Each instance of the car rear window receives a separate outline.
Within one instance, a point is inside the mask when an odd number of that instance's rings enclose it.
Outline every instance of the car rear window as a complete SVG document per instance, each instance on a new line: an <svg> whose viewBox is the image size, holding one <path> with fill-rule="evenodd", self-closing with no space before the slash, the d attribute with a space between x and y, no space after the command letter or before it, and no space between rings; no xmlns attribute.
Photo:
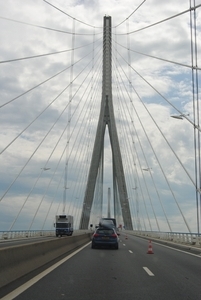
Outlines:
<svg viewBox="0 0 201 300"><path fill-rule="evenodd" d="M114 231L110 229L109 230L107 229L100 229L96 231L98 232L97 233L101 234L110 235L114 233Z"/></svg>

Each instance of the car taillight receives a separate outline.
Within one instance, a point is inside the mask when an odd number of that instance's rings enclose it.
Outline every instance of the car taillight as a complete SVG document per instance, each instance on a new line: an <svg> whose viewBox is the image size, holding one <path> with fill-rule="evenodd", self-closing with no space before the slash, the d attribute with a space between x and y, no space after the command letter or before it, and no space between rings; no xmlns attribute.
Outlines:
<svg viewBox="0 0 201 300"><path fill-rule="evenodd" d="M94 237L98 237L100 235L96 233L92 236Z"/></svg>
<svg viewBox="0 0 201 300"><path fill-rule="evenodd" d="M112 234L111 236L113 237L117 237L117 234Z"/></svg>

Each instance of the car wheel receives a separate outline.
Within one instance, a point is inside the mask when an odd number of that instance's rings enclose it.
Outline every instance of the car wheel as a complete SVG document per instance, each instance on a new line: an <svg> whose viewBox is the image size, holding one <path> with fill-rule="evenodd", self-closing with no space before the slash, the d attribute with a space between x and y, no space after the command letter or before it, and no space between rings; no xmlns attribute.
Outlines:
<svg viewBox="0 0 201 300"><path fill-rule="evenodd" d="M93 243L91 245L92 250L93 249L95 249L95 247Z"/></svg>
<svg viewBox="0 0 201 300"><path fill-rule="evenodd" d="M119 245L117 244L115 248L117 251L119 249Z"/></svg>

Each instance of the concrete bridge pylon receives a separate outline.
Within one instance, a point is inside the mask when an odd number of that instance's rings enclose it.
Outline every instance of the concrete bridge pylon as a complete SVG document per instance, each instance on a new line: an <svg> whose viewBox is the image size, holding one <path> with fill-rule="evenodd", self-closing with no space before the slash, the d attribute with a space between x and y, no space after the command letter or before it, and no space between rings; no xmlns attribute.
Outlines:
<svg viewBox="0 0 201 300"><path fill-rule="evenodd" d="M93 202L97 176L100 163L103 157L104 145L104 139L106 126L108 126L108 130L109 134L112 152L113 174L113 180L114 184L117 188L118 196L120 203L124 225L126 229L131 230L133 229L131 216L125 179L117 131L115 120L112 98L112 69L111 50L112 42L111 37L112 29L110 16L104 16L103 39L103 66L102 89L102 96L100 113L94 145L87 183L84 199L80 223L80 229L88 229L89 225L90 213ZM117 200L116 194L114 191L114 207Z"/></svg>

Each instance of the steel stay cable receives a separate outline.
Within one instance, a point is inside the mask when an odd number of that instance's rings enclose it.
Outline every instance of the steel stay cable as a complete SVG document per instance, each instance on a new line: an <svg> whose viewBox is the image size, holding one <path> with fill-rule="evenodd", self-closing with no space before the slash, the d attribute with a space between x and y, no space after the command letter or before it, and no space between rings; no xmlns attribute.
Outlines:
<svg viewBox="0 0 201 300"><path fill-rule="evenodd" d="M64 173L64 169L63 172L61 176L58 184L57 187L54 198L53 199L50 205L51 207L55 199L57 191L59 187L62 180ZM63 150L62 154L58 163L55 171L53 175L54 176L59 166L61 160L64 155L66 150L66 145ZM61 135L63 135L67 127L67 124L64 130L63 129L63 134ZM71 133L71 137L73 135L74 129ZM71 150L69 157L71 157L72 152ZM84 114L83 121L84 123L85 117L85 116ZM80 103L81 101L83 97L83 95L80 99ZM78 180L77 180L76 182L83 182ZM84 137L84 134L81 134L82 137ZM56 215L58 214L58 210L57 209ZM82 172L79 172L79 177L81 173ZM48 211L50 211L50 207L51 208L50 206ZM86 115L87 111L87 109L85 113ZM74 144L72 148L73 150L74 146ZM53 178L53 176L51 180L52 182ZM81 116L81 111L80 114ZM84 165L83 168L84 170ZM46 218L47 220L47 215ZM43 226L44 228L44 223ZM88 78L88 75L87 76ZM78 123L78 120L77 121ZM74 127L75 129L75 126ZM58 208L59 210L59 207Z"/></svg>
<svg viewBox="0 0 201 300"><path fill-rule="evenodd" d="M119 100L123 97L125 100L125 97L124 97L122 89L120 91L119 89L120 85L121 86L120 82L118 78L118 74L119 74L117 63L114 62L114 64L116 67L115 73L116 77L117 87L117 92L119 96L118 97L120 105L121 106L122 101ZM152 227L150 222L149 215L148 213L146 204L144 194L141 187L141 185L140 183L141 193L143 200L143 202L147 216L148 222L149 220L149 225L152 231ZM135 205L134 208L134 213L137 220L136 214L137 216ZM124 136L128 136L128 135L125 131L125 127L124 129ZM121 91L122 97L120 97L120 93ZM115 57L115 56L116 55L112 56ZM133 152L132 150L131 152ZM130 80L129 81L130 83ZM138 180L139 182L139 179Z"/></svg>
<svg viewBox="0 0 201 300"><path fill-rule="evenodd" d="M64 170L61 176L58 184L57 189L57 191L59 187L62 179L63 178ZM63 156L66 150L66 146L63 151L63 153L58 164L60 163L61 159ZM52 205L54 201L56 196L55 196L50 205ZM78 182L83 182L81 179L81 181L79 180L75 181ZM71 157L72 151L71 152L69 156L69 158ZM83 118L83 123L85 119L85 115ZM74 129L71 134L72 137L74 131ZM79 172L79 176L81 176L81 172ZM80 100L80 103L81 101L83 97L83 95ZM82 137L84 137L84 134L81 134ZM50 206L49 210L50 212L50 208L51 208ZM72 150L74 147L73 145ZM83 166L82 166L83 168L85 167ZM57 192L56 190L55 194ZM47 215L46 218L47 220ZM43 226L44 228L44 223ZM87 76L88 78L88 75ZM81 116L81 113L80 114ZM78 120L77 121L78 123ZM74 127L75 129L75 126ZM80 131L79 132L80 134Z"/></svg>
<svg viewBox="0 0 201 300"><path fill-rule="evenodd" d="M149 143L155 156L158 163L163 174L167 184L170 190L180 212L187 227L189 231L190 232L191 232L190 228L184 215L177 200L171 187L164 171L160 162L150 141L145 129L143 125L135 108L134 109L142 127ZM139 99L140 99L138 94L137 93L135 89L135 91L136 93ZM185 171L185 168L182 164L182 166ZM150 115L152 119L152 117L149 112L149 116ZM171 148L171 147L168 142L169 147ZM129 114L131 113L128 110ZM177 156L176 154L175 152L175 156ZM142 172L143 176L144 178L144 175ZM158 127L157 123L156 126Z"/></svg>
<svg viewBox="0 0 201 300"><path fill-rule="evenodd" d="M31 88L14 98L1 105L0 104L0 108L1 108L10 103L16 100L22 96L23 96L31 91L45 83L59 75L64 72L71 67L71 65L67 67L61 71L50 77L42 82ZM83 60L88 56L92 53L91 52L89 53L74 63L74 65ZM97 45L96 49L98 47Z"/></svg>
<svg viewBox="0 0 201 300"><path fill-rule="evenodd" d="M146 106L143 102L139 95L133 86L132 87L134 90L140 101L150 116L152 120L158 129L165 140L172 151L182 167L186 173L193 184L195 187L195 183L194 181L188 172L185 167L182 163L180 159L175 152L164 135L152 116ZM127 76L123 69L122 70L124 74L126 78ZM154 90L156 89L153 86ZM163 97L160 93L159 94ZM131 68L133 67L131 66L130 66Z"/></svg>
<svg viewBox="0 0 201 300"><path fill-rule="evenodd" d="M6 190L3 195L0 199L0 203L4 197L8 192L9 190L13 185L19 177L31 159L37 151L44 141L49 134L51 130L52 130L56 123L59 119L61 117L60 115L57 119L57 121L51 126L49 130L39 144L34 151L25 164L16 177ZM58 99L61 94L69 87L70 83L69 84L69 85L63 89L60 93L48 106L48 107L57 99ZM83 70L72 80L74 81L76 80L83 71ZM86 68L85 66L84 70ZM3 152L5 150L4 148Z"/></svg>
<svg viewBox="0 0 201 300"><path fill-rule="evenodd" d="M74 127L71 133L70 138L72 137L77 124L81 116L83 111L84 111L84 107L81 109L76 122ZM89 82L82 96L81 98L80 96L80 102L81 102L87 90L91 83ZM82 119L83 120L81 125L83 125L84 121L85 121L85 117L87 113L87 110L86 110L84 115ZM72 152L76 142L76 140L78 136L77 136L75 140L74 144L71 151L69 155L70 158L72 153ZM72 113L72 118L75 113L75 110L73 114ZM82 134L81 137L84 137L84 134ZM80 134L80 131L77 133ZM87 75L88 76L90 73ZM89 93L91 92L90 90ZM98 85L98 82L97 83ZM84 128L85 130L85 127Z"/></svg>
<svg viewBox="0 0 201 300"><path fill-rule="evenodd" d="M68 88L69 84L62 92L59 96L52 100L44 110L42 110L42 112L30 123L11 141L0 153L0 155L12 144L13 144L14 141L18 139L17 138L21 136L34 122L47 110L58 98L67 88ZM59 74L70 68L70 66L66 68L60 72L59 73ZM51 78L51 79L56 76L58 75L58 73L52 77ZM76 63L82 60L80 58L80 60L76 62ZM86 57L85 55L84 59ZM75 77L74 81L76 79ZM39 86L38 84L37 88ZM31 91L33 89L32 87ZM28 92L27 90L26 94ZM12 102L14 100L13 98ZM48 80L50 80L49 78Z"/></svg>
<svg viewBox="0 0 201 300"><path fill-rule="evenodd" d="M152 211L154 215L158 230L160 233L160 228L157 217L155 211L154 207L153 206L152 199L148 188L147 183L144 176L144 174L142 171L142 175L144 179L144 182L148 196L152 209ZM122 105L122 110L124 114L125 118L126 116L126 115L124 107ZM124 86L125 90L126 88L127 94L127 96L128 94L130 99L130 96L128 91L125 85ZM130 119L131 117L131 112L130 112L128 107L127 106L127 111L129 111ZM122 88L120 86L120 88L122 92ZM120 77L122 76L119 73ZM126 103L124 100L123 103ZM123 91L122 94L123 96ZM123 97L124 99L124 96Z"/></svg>
<svg viewBox="0 0 201 300"><path fill-rule="evenodd" d="M24 206L28 200L31 194L31 193L35 187L37 183L40 178L43 171L41 171L41 173L39 175L27 197L20 210L18 213L18 214L11 226L9 230L11 230L20 214ZM45 165L46 167L48 163L53 154L57 147L61 139L65 132L68 125L69 124L67 124L64 129L56 144L51 153ZM54 172L49 182L48 186L49 187L54 177L59 166L61 160L66 150L66 145L61 156ZM48 189L48 187L45 192L44 193L43 197L40 204L41 204L45 196ZM60 115L61 116L66 109L68 105L66 105L66 106ZM83 83L79 86L78 90L80 89ZM29 231L33 223L33 220L32 222L29 229ZM86 79L90 73L85 77L85 81ZM55 199L53 199L52 203L49 205L53 205L52 204ZM59 184L61 180L63 176L63 174L59 182ZM57 188L57 190L59 186L58 184ZM77 90L76 94L78 92ZM44 228L44 223L43 226ZM72 133L73 135L73 132ZM47 216L46 217L47 219Z"/></svg>
<svg viewBox="0 0 201 300"><path fill-rule="evenodd" d="M78 135L81 135L81 137L83 140L85 135L81 133L81 132L79 129L77 136L75 138L74 145L73 143L72 149L69 155L69 159L70 158L74 148L75 148L76 140L78 139ZM79 120L81 115L84 108L85 107L83 107L77 119L76 124L75 123L72 133L71 131L71 136L73 136L73 133ZM88 88L91 83L92 82L89 82L81 98L80 99L80 103L85 94L88 89ZM78 153L78 150L81 148L79 147L78 147L74 157L73 161L71 163L72 165L74 160L75 162L75 159ZM85 115L83 118L82 125L85 120L87 118L85 117L87 112L86 110ZM72 203L70 203L69 210L72 210ZM74 193L75 189L77 192L76 186L74 186L73 193ZM79 155L84 155L83 151L81 151ZM84 165L81 165L83 170L82 174L84 171ZM78 161L80 161L80 159L78 157L77 165L79 164ZM81 172L78 173L79 177L81 176ZM75 165L74 170L78 168ZM91 71L90 70L91 74L93 71L93 67ZM77 179L77 183L81 181ZM80 141L80 142L83 146L83 142ZM86 98L88 99L89 97L87 96ZM72 118L73 116L74 114L72 114ZM91 91L88 92L91 93ZM101 48L100 50L102 50ZM74 112L75 113L75 109ZM85 128L84 126L83 128ZM100 62L101 64L101 61ZM98 82L97 83L98 85ZM82 84L83 86L83 83ZM80 168L80 165L79 166Z"/></svg>
<svg viewBox="0 0 201 300"><path fill-rule="evenodd" d="M143 203L145 208L146 214L149 224L149 226L152 232L152 227L149 216L147 208L147 205L145 200L144 193L143 189L142 189L140 181L138 180L139 182L141 193L143 199ZM118 71L115 72L117 80L117 82L119 82L117 72L118 72L119 76L120 74L120 72ZM118 70L117 65L118 64L114 64L116 65L116 69L117 71ZM122 90L121 88L121 93L123 94ZM119 93L120 95L120 92L118 88ZM140 160L138 159L139 160L139 164L140 164ZM122 79L121 82L123 82ZM127 134L124 135L127 136ZM130 115L130 110L129 113ZM120 84L119 85L120 87Z"/></svg>
<svg viewBox="0 0 201 300"><path fill-rule="evenodd" d="M128 170L126 168L128 165L130 170L130 164L128 154L129 150L127 144L127 140L129 139L124 137L128 137L127 133L125 132L125 128L124 123L119 122L119 125L117 124L117 128L120 126L121 130L120 132L118 129L117 129L119 138L120 147L121 151L121 156L122 154L122 147L123 149L124 153L126 149L126 155L123 157L122 155L122 159L123 161L125 156L126 160L125 158L127 165L123 163L124 165L124 169L126 182L130 181L130 175L127 179L127 174ZM121 96L122 90L119 89L120 84L119 84L117 72L115 69L114 73L116 77L115 84L116 82L117 95L117 99L115 102L116 104L117 100L119 104L118 107L118 114L117 119L120 120L120 116L122 115L120 110L121 108ZM135 205L134 201L130 201L132 200L132 198L129 202L132 217L133 225L137 228L136 224L137 216ZM121 136L123 136L122 143L121 142ZM128 182L126 185L128 186Z"/></svg>
<svg viewBox="0 0 201 300"><path fill-rule="evenodd" d="M200 69L197 65L195 66L191 65L187 65L182 63L177 62L165 59L155 56L154 56L147 54L137 51L133 50L122 45L117 42L116 43L116 44L127 50L129 50L135 53L148 57L156 59L170 63L185 67L192 69L201 70L201 67Z"/></svg>
<svg viewBox="0 0 201 300"><path fill-rule="evenodd" d="M148 136L144 127L134 106L133 107L140 123L149 142L149 144L152 150L159 165L164 177L169 188L180 212L187 227L189 231L190 233L191 231L184 215L181 209L173 191L168 180L166 175L158 158ZM194 181L188 173L184 166L177 155L174 151L169 143L163 134L159 127L155 121L147 108L141 99L139 95L133 86L132 84L132 86L136 94L141 102L153 121L167 143L177 158L181 165L184 170L188 176L191 180L193 184L194 185L195 185ZM128 111L130 115L130 111L128 109ZM126 73L123 70L124 74ZM125 76L127 77L126 74ZM129 93L128 96L129 98ZM126 90L126 87L125 88Z"/></svg>
<svg viewBox="0 0 201 300"><path fill-rule="evenodd" d="M61 71L50 77L44 81L40 83L26 91L14 98L1 105L0 104L0 108L1 108L7 105L23 96L33 90L45 83L59 75L66 71L66 70L70 68L70 66L67 67Z"/></svg>
<svg viewBox="0 0 201 300"><path fill-rule="evenodd" d="M200 225L199 218L200 220L199 211L199 198L201 197L200 188L199 183L200 185L200 134L199 130L196 135L196 130L194 126L194 156L195 160L194 164L194 168L196 187L196 198L197 220L197 229L198 235L200 232ZM194 17L193 15L193 11L191 11L190 14L190 25L191 47L191 64L194 65L194 60L196 65L197 65L197 42L196 29L196 25L195 10L194 13ZM198 98L196 100L196 96L198 97L199 93L198 90L198 75L196 70L196 74L192 68L192 75L191 73L192 83L192 91L193 113L193 117L194 123L196 122L196 118L197 116L198 126L199 126L199 104ZM193 1L189 0L190 8L192 4L192 2ZM196 112L196 107L197 109L197 115ZM194 31L194 36L193 33L193 29ZM197 101L197 106L196 104Z"/></svg>
<svg viewBox="0 0 201 300"><path fill-rule="evenodd" d="M195 70L195 83L196 103L196 107L197 111L196 118L198 126L199 128L200 124L200 103L199 97L200 93L199 88L199 79L197 70ZM200 191L201 187L201 138L200 133L201 132L197 131L198 150L198 164L199 186L198 188ZM198 52L197 33L197 29L196 14L196 10L193 11L194 19L194 45L195 51L194 49L195 57L195 63L197 67L198 61ZM200 223L201 221L201 195L199 192L200 208ZM194 6L195 4L195 0L194 1ZM194 130L195 132L195 129Z"/></svg>
<svg viewBox="0 0 201 300"><path fill-rule="evenodd" d="M155 188L156 193L158 197L158 199L160 203L169 228L171 233L172 231L172 230L168 219L160 196L158 190L156 186L155 181L151 172L150 173L150 174L153 184ZM148 166L148 162L142 146L141 142L137 133L137 131L132 118L131 113L129 113L131 118L132 124L134 128L136 137L137 137L138 141L139 144L144 158L147 166ZM137 154L139 165L140 163L140 167L141 171L143 169L141 165L137 149L136 150L136 146L135 149L135 153ZM131 137L132 135L131 129L129 124L129 129ZM127 78L131 84L131 82L130 79L127 76ZM128 106L127 108L127 112L129 110ZM138 176L138 183L139 181L139 174ZM130 100L132 104L132 100L130 98ZM127 94L129 94L128 91L127 92ZM126 87L124 88L127 90ZM126 103L125 100L124 103ZM127 136L126 134L125 136ZM133 107L133 104L132 105ZM126 117L126 114L125 115ZM135 146L135 143L134 144ZM143 176L143 173L142 174Z"/></svg>
<svg viewBox="0 0 201 300"><path fill-rule="evenodd" d="M117 25L113 27L116 28L122 24L127 20L141 7L146 1L147 0L145 0L140 4L139 4L137 8L124 20L120 23Z"/></svg>
<svg viewBox="0 0 201 300"><path fill-rule="evenodd" d="M71 53L71 66L69 75L70 85L68 92L69 103L67 117L67 124L68 124L66 132L66 146L65 165L64 183L63 196L63 207L62 211L64 215L65 214L66 204L66 195L68 183L68 160L70 139L69 137L70 133L71 119L71 112L72 92L73 84L74 64L74 50ZM73 34L71 38L71 43L73 50L74 48L75 42L75 35ZM75 21L73 18L72 23L72 33L75 33Z"/></svg>
<svg viewBox="0 0 201 300"><path fill-rule="evenodd" d="M51 6L57 10L61 12L71 18L75 20L76 20L76 21L88 26L95 28L103 28L101 27L97 27L86 23L73 17L62 10L55 6L49 2L45 0L43 0L43 1Z"/></svg>
<svg viewBox="0 0 201 300"><path fill-rule="evenodd" d="M62 30L55 29L39 25L37 25L21 21L12 19L10 18L8 18L0 16L0 19L2 19L13 22L18 23L25 25L32 26L30 27L35 27L43 29L57 32L61 33L70 34L72 35L72 32L70 32ZM94 34L88 33L75 33L75 35L84 35L89 36ZM97 33L96 34L96 35L101 34L103 33L101 32Z"/></svg>
<svg viewBox="0 0 201 300"><path fill-rule="evenodd" d="M76 181L76 185L79 182L83 182L82 186L83 184L83 187L86 180L86 177L85 172L86 174L85 164L80 164L79 162L84 160L79 158L81 157L80 156L86 157L87 156L89 151L88 147L84 147L84 149L83 150L79 152L79 157L77 160L76 165L74 168L75 171L76 169L78 173L78 177ZM79 142L80 145L82 145L82 149L85 140L85 136L86 136L83 131L88 131L87 126L83 126L82 131L80 129L79 131L71 151L70 156L71 156L74 146L75 148L76 140L78 140L78 135L82 137L81 138ZM83 125L86 119L86 117L87 113L91 111L90 109L86 109L85 112L84 116L82 118L82 124L79 126ZM95 94L93 98L94 100L94 109L96 106L95 98L96 100ZM80 148L79 146L76 148L77 150L75 155L77 155ZM74 191L77 190L75 184L74 189ZM79 119L82 113L82 112L81 110L80 114ZM79 213L77 211L76 218L78 218L77 214ZM91 107L91 103L87 104ZM97 82L97 88L98 86L98 80ZM74 161L76 157L74 155ZM79 169L77 169L77 166L79 166ZM90 83L87 88L88 90ZM94 90L94 94L96 91L97 90ZM80 188L81 190L81 186L79 184ZM91 90L88 92L91 93ZM101 75L101 72L100 73Z"/></svg>
<svg viewBox="0 0 201 300"><path fill-rule="evenodd" d="M200 4L196 6L188 9L184 11L182 11L182 12L167 18L157 22L144 27L127 33L114 33L117 35L126 35L135 33L143 30L146 29L150 28L156 25L158 25L162 23L170 20L177 17L189 12L189 11L194 10L195 10L200 7L201 7L201 4Z"/></svg>
<svg viewBox="0 0 201 300"><path fill-rule="evenodd" d="M119 105L118 106L121 110L121 103L120 98L121 100L120 92L120 90L122 94L123 94L119 87L120 86L117 73L118 72L116 63L115 65L115 61L114 59L114 64L116 68L115 72L116 76L116 81L118 97L118 101ZM126 149L126 157L125 155L127 165L125 163L125 173L126 171L126 165L127 167L128 165L130 169L130 165L128 157L129 156L128 154L129 152L127 144L130 142L127 143L123 142L123 148L121 145L121 138L120 141L120 148L124 150L124 153ZM135 220L137 220L137 216L136 209L134 203L131 203L134 201L130 201L130 210L132 211L134 210ZM121 127L123 132L124 131L123 135L124 137L123 141L125 141L125 137L127 137L126 130L124 125L120 123L120 129ZM127 42L128 48L130 42L129 38L127 38ZM122 114L119 111L120 116L118 117L117 115L117 119L119 119ZM130 56L128 54L128 60L130 60ZM134 176L134 181L136 178L134 174ZM127 22L127 25L129 25L129 22ZM131 74L129 73L129 79ZM137 205L137 199L136 201L136 207ZM116 51L114 55L116 56ZM130 82L132 80L129 80L129 84ZM121 131L120 134L121 136ZM134 224L134 219L133 222ZM137 228L136 224L135 225ZM128 35L127 37L129 37ZM126 140L128 140L127 138ZM125 146L126 144L126 148ZM136 186L135 184L134 186ZM134 205L134 209L133 208ZM131 91L132 93L132 90Z"/></svg>
<svg viewBox="0 0 201 300"><path fill-rule="evenodd" d="M151 84L134 68L133 68L131 64L130 66L135 73L144 81L160 96L169 104L180 114L182 114L183 117L184 118L190 123L198 130L201 131L201 128L196 125L185 115L183 115L181 111L174 106L168 99L164 96ZM123 58L121 54L117 51L119 55L124 61L127 65L129 63Z"/></svg>
<svg viewBox="0 0 201 300"><path fill-rule="evenodd" d="M73 50L77 50L82 48L90 46L93 43L88 43L90 44L87 44L83 46L77 47L73 49L69 49L55 52L45 54L41 54L27 57L19 58L12 59L8 60L0 61L0 64L12 62L16 61L20 61L23 60L36 58L48 56L58 54L65 53ZM99 38L99 39L94 42L96 42L100 40L101 39L103 38Z"/></svg>

